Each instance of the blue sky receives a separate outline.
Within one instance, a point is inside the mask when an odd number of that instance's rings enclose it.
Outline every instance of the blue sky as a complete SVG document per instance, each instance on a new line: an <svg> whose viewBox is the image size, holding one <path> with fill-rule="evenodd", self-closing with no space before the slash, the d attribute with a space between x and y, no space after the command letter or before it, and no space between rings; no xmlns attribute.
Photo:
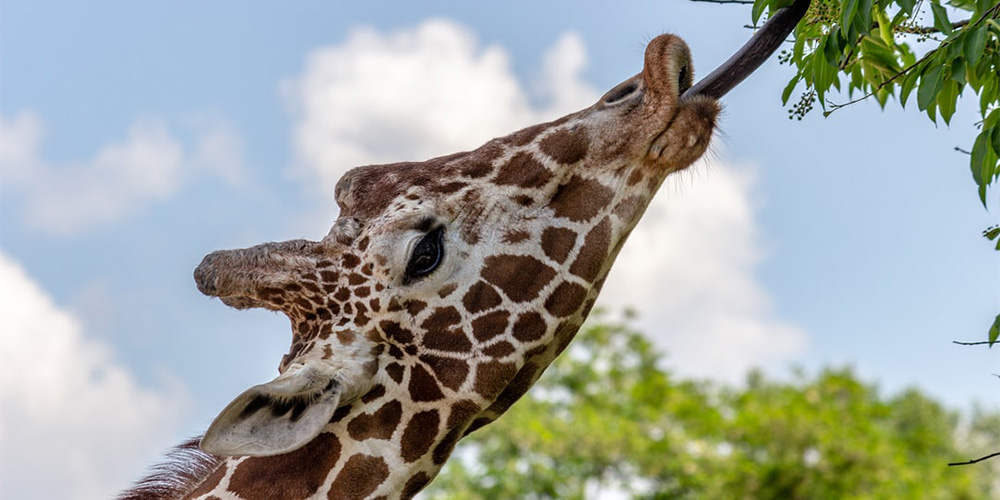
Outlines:
<svg viewBox="0 0 1000 500"><path fill-rule="evenodd" d="M273 377L290 338L286 319L269 312L232 310L197 293L190 272L212 250L324 234L336 216L330 183L355 164L418 159L475 147L490 137L580 108L640 69L645 42L661 32L677 33L690 44L698 74L705 75L747 39L748 8L676 1L638 2L613 7L597 2L498 3L372 2L365 4L230 2L37 2L6 0L0 10L0 297L0 496L7 498L102 498L127 484L170 443L199 432L239 391ZM850 366L889 394L913 384L954 408L1000 407L997 350L952 346L951 340L980 340L1000 301L1000 275L995 252L978 233L998 220L995 192L989 213L978 203L966 158L952 148L969 148L975 131L975 100L963 100L951 126L935 126L922 115L865 101L823 118L817 113L790 121L778 98L790 70L772 61L724 99L725 109L710 158L666 185L619 259L601 299L611 308L630 305L640 310L639 324L667 354L665 365L682 374L737 382L750 366L784 377L792 367ZM37 481L55 468L63 481Z"/></svg>

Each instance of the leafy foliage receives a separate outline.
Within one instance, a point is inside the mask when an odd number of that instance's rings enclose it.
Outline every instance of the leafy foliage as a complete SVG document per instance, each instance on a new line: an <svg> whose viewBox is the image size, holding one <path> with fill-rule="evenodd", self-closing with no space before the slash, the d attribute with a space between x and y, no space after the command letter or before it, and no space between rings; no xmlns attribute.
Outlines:
<svg viewBox="0 0 1000 500"><path fill-rule="evenodd" d="M1000 439L1000 415L977 411L963 424L958 415L913 389L886 399L875 388L860 381L850 370L827 370L812 378L799 374L794 382L777 382L753 372L741 389L676 378L660 367L659 357L644 337L624 324L592 323L584 328L566 353L556 360L532 391L499 420L466 439L426 495L434 499L499 498L595 498L610 491L633 498L665 499L708 498L801 499L824 498L884 499L909 498L946 499L996 498L998 466L946 468L948 460L973 456Z"/></svg>
<svg viewBox="0 0 1000 500"><path fill-rule="evenodd" d="M977 95L981 120L976 125L979 131L969 152L969 167L984 208L988 187L1000 177L1000 14L1000 3L996 0L949 0L946 7L943 0L813 0L807 13L794 32L794 47L779 55L781 61L794 67L796 72L782 92L782 102L787 105L796 88L804 87L801 97L789 110L790 118L801 118L819 102L825 117L839 108L873 97L883 108L892 97L904 107L915 99L917 108L935 122L950 124L959 98L966 93ZM755 24L766 14L791 4L793 0L754 0L751 13ZM833 90L846 92L850 97L859 92L862 96L844 104L835 104L827 98ZM990 346L997 341L1000 324L1000 314L987 332ZM958 14L962 19L954 22L949 12Z"/></svg>
<svg viewBox="0 0 1000 500"><path fill-rule="evenodd" d="M845 105L832 103L827 98L831 90L862 93L864 98L873 97L883 108L893 96L904 108L915 96L917 107L932 120L950 124L959 97L968 90L978 96L981 122L970 153L970 167L984 205L988 186L1000 176L1000 36L1000 4L995 0L950 0L950 8L968 17L955 23L940 0L814 0L804 19L796 28L794 47L782 53L781 60L797 70L782 94L784 104L798 86L805 85L803 99L790 110L791 116L801 118L817 100L826 115ZM792 0L755 0L751 13L755 24L766 13L788 5ZM930 27L918 24L928 12L934 22ZM917 49L934 45L917 57Z"/></svg>

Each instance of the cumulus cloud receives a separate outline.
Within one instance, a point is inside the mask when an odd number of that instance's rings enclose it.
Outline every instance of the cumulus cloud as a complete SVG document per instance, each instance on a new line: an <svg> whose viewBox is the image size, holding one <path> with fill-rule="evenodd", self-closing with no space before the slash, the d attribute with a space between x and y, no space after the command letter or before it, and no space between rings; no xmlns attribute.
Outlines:
<svg viewBox="0 0 1000 500"><path fill-rule="evenodd" d="M324 193L331 193L341 174L358 165L422 159L475 148L485 141L542 120L551 119L593 103L600 94L578 77L587 60L580 36L566 33L543 57L542 82L536 88L537 96L548 102L539 108L532 106L530 94L511 70L509 54L499 46L481 47L472 33L451 21L429 20L412 29L382 34L371 28L356 28L342 45L319 49L308 55L303 74L282 84L296 123L292 134L298 174L319 181Z"/></svg>
<svg viewBox="0 0 1000 500"><path fill-rule="evenodd" d="M502 47L482 47L470 32L449 21L431 20L416 27L385 34L366 27L353 32L343 44L318 50L309 55L302 75L283 83L294 117L293 145L299 173L311 182L317 180L325 193L331 193L338 178L352 166L422 159L474 148L490 138L585 107L597 100L600 93L580 78L588 58L581 38L571 33L562 36L541 58L540 78L532 85L523 85L512 71L508 54ZM753 171L718 165L694 168L703 174L683 188L669 182L657 197L618 260L602 296L602 304L611 308L630 306L640 313L640 325L669 354L670 365L686 373L732 379L742 375L747 367L790 359L804 349L805 333L772 314L769 295L753 274L763 255L752 201ZM329 212L325 210L319 225L330 225Z"/></svg>
<svg viewBox="0 0 1000 500"><path fill-rule="evenodd" d="M0 117L0 166L4 177L3 190L21 197L23 203L21 214L25 223L34 228L52 234L73 234L119 219L148 204L164 200L174 195L186 180L197 173L207 172L235 185L242 179L242 145L237 134L223 122L200 120L196 128L197 138L192 151L186 151L181 141L173 135L162 121L151 119L137 121L129 129L125 140L102 147L90 160L59 165L48 164L39 154L44 128L42 119L34 111L23 111L12 118Z"/></svg>
<svg viewBox="0 0 1000 500"><path fill-rule="evenodd" d="M87 337L79 320L58 306L20 266L0 252L0 384L0 498L102 499L110 497L140 475L145 465L143 459L168 446L187 401L186 393L177 383L167 383L165 388L151 388L138 384L129 371L115 361L111 348L104 343Z"/></svg>
<svg viewBox="0 0 1000 500"><path fill-rule="evenodd" d="M772 310L770 295L754 274L756 267L764 256L753 200L755 178L753 169L735 167L717 162L701 161L686 172L665 183L624 247L602 291L601 304L616 311L630 306L639 313L638 326L653 337L659 347L668 353L668 364L685 374L737 381L748 368L787 361L804 352L808 337L802 329L779 318Z"/></svg>

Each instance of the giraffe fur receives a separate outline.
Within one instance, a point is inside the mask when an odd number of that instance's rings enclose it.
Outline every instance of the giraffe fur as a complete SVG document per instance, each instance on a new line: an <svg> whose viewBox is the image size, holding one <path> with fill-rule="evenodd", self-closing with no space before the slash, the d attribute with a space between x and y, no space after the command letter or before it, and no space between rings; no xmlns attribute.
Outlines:
<svg viewBox="0 0 1000 500"><path fill-rule="evenodd" d="M556 356L566 348L590 311L617 254L664 179L698 159L708 147L720 106L711 96L682 95L692 83L691 56L682 39L663 34L648 43L643 70L608 92L593 106L554 121L525 128L470 151L424 161L359 167L344 175L334 193L341 212L329 233L318 241L296 240L212 253L194 270L197 287L235 308L259 307L284 313L291 320L292 341L275 380L249 389L221 412L200 443L208 454L206 473L159 495L124 495L120 498L177 498L207 500L404 499L413 497L434 478L462 437L502 416L531 386Z"/></svg>

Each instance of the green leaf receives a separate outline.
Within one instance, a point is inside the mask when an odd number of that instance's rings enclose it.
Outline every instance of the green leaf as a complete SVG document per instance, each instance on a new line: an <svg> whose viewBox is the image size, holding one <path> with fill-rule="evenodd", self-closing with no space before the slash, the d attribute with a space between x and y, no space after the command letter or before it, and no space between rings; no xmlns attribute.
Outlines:
<svg viewBox="0 0 1000 500"><path fill-rule="evenodd" d="M943 6L936 2L931 4L931 7L934 19L934 26L940 31L947 36L951 35L953 30L951 23L948 19L946 10Z"/></svg>
<svg viewBox="0 0 1000 500"><path fill-rule="evenodd" d="M1000 156L1000 127L992 128L990 144L993 150L994 154ZM982 133L986 133L985 129Z"/></svg>
<svg viewBox="0 0 1000 500"><path fill-rule="evenodd" d="M870 32L872 27L872 16L873 4L872 0L859 0L858 8L855 15L855 19L853 24L857 32L866 34Z"/></svg>
<svg viewBox="0 0 1000 500"><path fill-rule="evenodd" d="M856 34L858 29L854 29L853 24L859 5L859 0L844 0L842 7L841 25L842 29L847 36L848 40L852 41L856 37L848 34Z"/></svg>
<svg viewBox="0 0 1000 500"><path fill-rule="evenodd" d="M831 64L836 64L839 68L839 63L842 55L842 51L839 45L839 30L835 30L828 35L825 39L826 44L823 44L824 50L824 58Z"/></svg>
<svg viewBox="0 0 1000 500"><path fill-rule="evenodd" d="M920 76L920 72L915 68L908 73L903 79L901 86L900 101L904 108L909 96Z"/></svg>
<svg viewBox="0 0 1000 500"><path fill-rule="evenodd" d="M794 90L800 80L800 76L797 75L791 79L783 91L781 95L782 105L786 105L791 94Z"/></svg>
<svg viewBox="0 0 1000 500"><path fill-rule="evenodd" d="M1000 335L1000 314L998 314L989 330L988 334L989 344L990 348L995 343Z"/></svg>
<svg viewBox="0 0 1000 500"><path fill-rule="evenodd" d="M890 95L889 87L884 87L877 90L873 94L882 109L884 109Z"/></svg>
<svg viewBox="0 0 1000 500"><path fill-rule="evenodd" d="M896 0L897 6L898 4L903 11L909 14L913 12L917 0Z"/></svg>
<svg viewBox="0 0 1000 500"><path fill-rule="evenodd" d="M958 84L950 80L943 83L941 90L938 94L936 101L941 115L946 124L950 124L950 120L955 111L958 91Z"/></svg>
<svg viewBox="0 0 1000 500"><path fill-rule="evenodd" d="M918 101L918 106L920 110L927 110L935 101L935 99L942 86L942 76L943 66L936 64L932 61L925 73L921 77L917 95Z"/></svg>
<svg viewBox="0 0 1000 500"><path fill-rule="evenodd" d="M754 25L757 25L760 18L763 13L766 6L767 6L768 0L756 0L752 8L752 21Z"/></svg>
<svg viewBox="0 0 1000 500"><path fill-rule="evenodd" d="M973 65L977 64L983 53L985 46L988 29L984 24L971 29L966 36L966 40L964 44L964 54L969 63Z"/></svg>
<svg viewBox="0 0 1000 500"><path fill-rule="evenodd" d="M979 193L982 204L986 207L986 190L991 181L999 174L1000 163L998 163L998 155L993 152L988 144L989 139L986 134L992 132L984 130L977 137L975 141L970 159L970 166L975 181L979 187Z"/></svg>
<svg viewBox="0 0 1000 500"><path fill-rule="evenodd" d="M971 153L970 166L976 185L981 187L985 185L985 181L982 177L982 165L986 155L986 137L982 133L977 136Z"/></svg>
<svg viewBox="0 0 1000 500"><path fill-rule="evenodd" d="M959 85L964 86L966 83L966 65L963 57L960 56L952 61L950 72L951 79Z"/></svg>
<svg viewBox="0 0 1000 500"><path fill-rule="evenodd" d="M967 59L966 64L966 70L965 72L967 81L970 87L971 87L977 91L981 88L981 82L978 75L976 71L976 66L972 64Z"/></svg>
<svg viewBox="0 0 1000 500"><path fill-rule="evenodd" d="M885 43L887 45L894 45L893 27L892 23L883 9L879 8L875 13L879 28L879 33L881 38Z"/></svg>
<svg viewBox="0 0 1000 500"><path fill-rule="evenodd" d="M997 78L986 78L982 87L980 90L980 108L981 114L985 114L990 107L996 100L996 92Z"/></svg>
<svg viewBox="0 0 1000 500"><path fill-rule="evenodd" d="M983 120L984 128L992 128L1000 124L1000 108L996 108L989 113ZM1000 151L997 152L1000 153Z"/></svg>

